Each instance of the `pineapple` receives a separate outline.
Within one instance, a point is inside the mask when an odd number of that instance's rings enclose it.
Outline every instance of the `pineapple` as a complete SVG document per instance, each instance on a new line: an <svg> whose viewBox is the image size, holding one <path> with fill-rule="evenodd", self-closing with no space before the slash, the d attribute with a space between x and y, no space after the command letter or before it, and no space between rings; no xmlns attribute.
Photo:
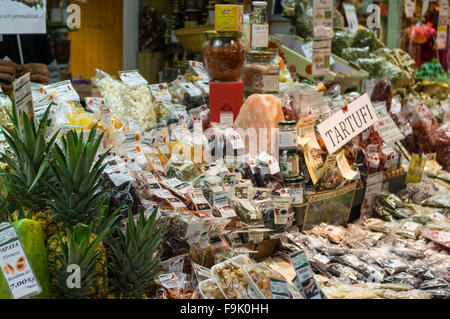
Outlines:
<svg viewBox="0 0 450 319"><path fill-rule="evenodd" d="M65 237L57 236L52 237L48 243L49 255L49 265L52 276L52 294L54 298L82 299L94 296L100 293L97 289L99 281L103 283L103 293L106 297L106 292L105 287L107 283L103 282L103 278L106 274L98 268L107 261L104 248L101 241L109 230L109 228L104 230L101 234L97 236L92 233L93 223L88 227L80 224L72 229L67 228ZM80 266L80 288L69 288L67 285L68 274L66 272L67 267L73 264Z"/></svg>
<svg viewBox="0 0 450 319"><path fill-rule="evenodd" d="M95 126L91 131L86 141L84 141L82 131L79 136L76 131L71 131L61 138L61 146L55 144L52 149L53 160L50 165L56 180L56 185L48 185L54 200L50 202L54 219L64 227L70 229L80 224L89 225L99 217L107 191L99 191L100 185L99 178L107 164L105 164L106 152L95 162L98 149L104 133L95 139L96 131ZM101 242L98 246L99 257L95 264L95 271L101 275L96 277L94 288L95 293L89 295L94 298L106 298L108 281L106 252ZM54 235L48 242L47 248L49 255L53 258L61 253L61 239ZM62 241L69 239L61 234ZM96 241L95 237L90 237L91 242Z"/></svg>
<svg viewBox="0 0 450 319"><path fill-rule="evenodd" d="M6 155L3 157L10 168L10 173L6 177L8 180L8 194L7 199L9 204L21 210L29 217L40 222L44 231L44 236L46 240L56 232L56 226L52 219L49 208L49 193L46 181L50 179L51 174L48 163L48 153L56 138L57 134L56 132L47 144L45 139L46 123L48 118L51 104L47 109L37 128L35 124L34 118L29 118L25 112L21 111L19 115L21 125L19 125L19 120L16 114L15 106L13 103L13 112L9 115L14 128L13 130L6 127L2 127L5 138L14 154L15 158ZM19 213L17 209L11 216L13 220L19 219Z"/></svg>
<svg viewBox="0 0 450 319"><path fill-rule="evenodd" d="M109 267L111 275L110 282L110 288L114 296L121 298L132 299L145 298L145 290L152 285L152 281L159 273L161 251L159 250L162 239L166 231L166 226L158 228L159 220L156 216L156 209L148 219L142 211L136 222L134 219L130 209L129 216L125 234L119 229L117 229L117 236L110 243L109 256Z"/></svg>

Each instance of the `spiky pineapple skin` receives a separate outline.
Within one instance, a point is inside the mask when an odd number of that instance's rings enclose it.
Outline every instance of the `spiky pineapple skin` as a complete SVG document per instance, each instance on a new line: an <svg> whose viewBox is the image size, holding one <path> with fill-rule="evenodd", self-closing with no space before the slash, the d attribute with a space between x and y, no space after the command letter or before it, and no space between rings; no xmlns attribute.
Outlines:
<svg viewBox="0 0 450 319"><path fill-rule="evenodd" d="M27 208L23 208L23 213L24 211L25 216L30 216L34 220L40 223L44 233L44 240L45 242L54 235L57 233L58 227L54 219L50 209L35 211L31 211ZM12 215L12 220L15 221L19 220L19 214L21 213L17 209Z"/></svg>
<svg viewBox="0 0 450 319"><path fill-rule="evenodd" d="M102 243L95 249L100 255L98 260L95 263L95 269L99 275L95 282L94 286L92 287L90 292L89 297L93 299L106 299L108 296L108 273L107 254L106 249ZM58 235L52 235L47 242L47 250L49 263L53 263L59 268L61 268L61 264L58 258L58 255L61 255L62 251ZM95 234L90 234L90 241L91 243L95 240L96 236ZM66 243L69 241L66 235L62 236L62 240ZM52 285L57 284L56 278L52 278ZM60 269L61 272L66 270Z"/></svg>

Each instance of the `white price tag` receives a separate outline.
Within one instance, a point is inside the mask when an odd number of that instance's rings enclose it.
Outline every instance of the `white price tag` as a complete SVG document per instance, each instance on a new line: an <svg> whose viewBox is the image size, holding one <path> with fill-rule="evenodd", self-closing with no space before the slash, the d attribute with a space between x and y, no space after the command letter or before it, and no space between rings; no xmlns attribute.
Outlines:
<svg viewBox="0 0 450 319"><path fill-rule="evenodd" d="M0 239L0 263L3 274L11 293L13 299L29 298L40 293L41 291L38 281L25 254L21 243L13 226L8 224L0 224Z"/></svg>
<svg viewBox="0 0 450 319"><path fill-rule="evenodd" d="M133 87L141 85L147 85L148 83L146 79L142 77L143 76L139 74L138 70L133 70L129 71L123 71L119 72L120 79L121 79L123 83L130 87Z"/></svg>
<svg viewBox="0 0 450 319"><path fill-rule="evenodd" d="M404 2L405 7L404 8L406 17L408 18L412 18L414 17L415 7L415 0L405 0L405 4Z"/></svg>
<svg viewBox="0 0 450 319"><path fill-rule="evenodd" d="M330 68L331 46L331 39L319 40L313 40L312 63L312 76L324 76L330 74Z"/></svg>
<svg viewBox="0 0 450 319"><path fill-rule="evenodd" d="M333 12L334 0L321 0L319 1L313 1L314 21L314 38L333 38Z"/></svg>
<svg viewBox="0 0 450 319"><path fill-rule="evenodd" d="M343 5L347 20L350 31L353 35L356 34L357 31L359 26L357 17L355 5L347 3L343 3Z"/></svg>
<svg viewBox="0 0 450 319"><path fill-rule="evenodd" d="M30 77L30 73L28 73L13 82L14 95L17 115L19 115L21 111L25 112L30 118L34 116L34 111L32 101L32 97Z"/></svg>

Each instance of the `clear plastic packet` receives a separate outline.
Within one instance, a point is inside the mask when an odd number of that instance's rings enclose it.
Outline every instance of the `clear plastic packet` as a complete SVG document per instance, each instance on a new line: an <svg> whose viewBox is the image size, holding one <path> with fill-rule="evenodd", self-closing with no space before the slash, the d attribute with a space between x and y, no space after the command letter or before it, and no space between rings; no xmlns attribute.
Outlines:
<svg viewBox="0 0 450 319"><path fill-rule="evenodd" d="M369 47L361 48L356 48L348 47L342 49L341 57L347 60L348 61L354 61L360 58L369 58L369 57L373 58L373 53L372 55L369 51Z"/></svg>
<svg viewBox="0 0 450 319"><path fill-rule="evenodd" d="M354 284L364 279L364 275L352 268L338 263L332 263L327 267L327 271L331 274L339 278L344 281L349 283Z"/></svg>
<svg viewBox="0 0 450 319"><path fill-rule="evenodd" d="M207 268L211 268L214 264L214 251L213 246L209 245L209 241L204 245L197 243L195 243L190 246L189 252L189 256L192 263L194 273L199 281L210 278L199 278L202 269L206 267ZM195 267L199 268L197 273ZM208 272L209 277L211 272Z"/></svg>
<svg viewBox="0 0 450 319"><path fill-rule="evenodd" d="M450 196L447 195L449 194L437 194L428 198L421 202L421 205L426 206L435 207L446 208L450 208Z"/></svg>
<svg viewBox="0 0 450 319"><path fill-rule="evenodd" d="M257 162L254 168L255 173L256 177L256 182L258 187L269 188L276 189L274 190L285 188L285 184L281 174L279 165L277 160L271 156L266 153L262 153L257 156Z"/></svg>
<svg viewBox="0 0 450 319"><path fill-rule="evenodd" d="M194 215L187 212L183 212L179 211L175 212L174 211L168 212L162 211L162 216L166 216L169 219L168 232L174 236L179 239L187 240L191 238L198 237L198 241L201 234L203 228L204 220Z"/></svg>
<svg viewBox="0 0 450 319"><path fill-rule="evenodd" d="M209 114L209 109L207 105L203 105L189 110L189 114L192 124L196 120L201 120L203 130L206 130L209 126L210 121Z"/></svg>
<svg viewBox="0 0 450 319"><path fill-rule="evenodd" d="M396 209L405 208L405 206L400 199L396 195L387 193L380 193L375 196L374 204L374 210L381 218L385 220L390 221L394 220L393 214Z"/></svg>
<svg viewBox="0 0 450 319"><path fill-rule="evenodd" d="M160 205L160 209L165 210L187 211L189 210L185 204L179 198L175 196L169 191L165 189L154 189L150 191L152 196L151 199L152 200L156 202Z"/></svg>
<svg viewBox="0 0 450 319"><path fill-rule="evenodd" d="M403 236L407 238L416 239L420 232L423 226L421 224L409 221L405 221L400 224L395 233L401 236Z"/></svg>
<svg viewBox="0 0 450 319"><path fill-rule="evenodd" d="M385 282L391 283L395 283L404 284L410 285L415 288L419 288L418 287L422 281L414 276L405 272L401 272L394 275L388 276L385 278Z"/></svg>
<svg viewBox="0 0 450 319"><path fill-rule="evenodd" d="M435 131L434 138L435 151L437 154L437 162L442 166L444 171L450 172L450 158L449 154L450 136L450 121L447 121Z"/></svg>
<svg viewBox="0 0 450 319"><path fill-rule="evenodd" d="M146 131L156 126L156 115L154 111L152 100L149 87L146 85L137 85L139 86L130 87L126 86L122 88L122 96L123 104L127 106L129 114L128 115L133 119L143 126Z"/></svg>
<svg viewBox="0 0 450 319"><path fill-rule="evenodd" d="M192 83L186 81L186 79L182 76L178 76L178 78L174 81L169 84L169 87L173 96L179 99L180 102L189 110L205 104L202 90L197 87Z"/></svg>
<svg viewBox="0 0 450 319"><path fill-rule="evenodd" d="M236 197L230 198L230 205L234 210L242 222L246 225L263 225L264 224L262 213L255 208L248 199L243 198L239 198L235 196Z"/></svg>
<svg viewBox="0 0 450 319"><path fill-rule="evenodd" d="M166 165L166 173L168 178L176 178L182 181L189 182L195 179L201 173L197 169L193 162L184 160L184 156L180 155L174 154L170 159Z"/></svg>

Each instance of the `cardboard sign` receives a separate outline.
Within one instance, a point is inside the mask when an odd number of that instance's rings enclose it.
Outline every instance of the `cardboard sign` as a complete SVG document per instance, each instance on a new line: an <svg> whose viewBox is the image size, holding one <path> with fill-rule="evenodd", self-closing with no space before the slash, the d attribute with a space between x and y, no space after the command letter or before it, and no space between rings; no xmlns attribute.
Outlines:
<svg viewBox="0 0 450 319"><path fill-rule="evenodd" d="M311 230L314 226L323 222L332 225L346 225L352 208L356 186L356 183L354 183L336 190L322 192L312 195L310 195L303 225L303 230Z"/></svg>
<svg viewBox="0 0 450 319"><path fill-rule="evenodd" d="M327 148L329 155L335 152L359 134L374 124L378 122L378 118L368 95L365 94L347 106L347 111L341 110L335 113L329 118L318 125L317 128L323 139Z"/></svg>
<svg viewBox="0 0 450 319"><path fill-rule="evenodd" d="M3 34L46 34L46 4L47 0L2 0L0 6L1 7L0 14L0 32Z"/></svg>

